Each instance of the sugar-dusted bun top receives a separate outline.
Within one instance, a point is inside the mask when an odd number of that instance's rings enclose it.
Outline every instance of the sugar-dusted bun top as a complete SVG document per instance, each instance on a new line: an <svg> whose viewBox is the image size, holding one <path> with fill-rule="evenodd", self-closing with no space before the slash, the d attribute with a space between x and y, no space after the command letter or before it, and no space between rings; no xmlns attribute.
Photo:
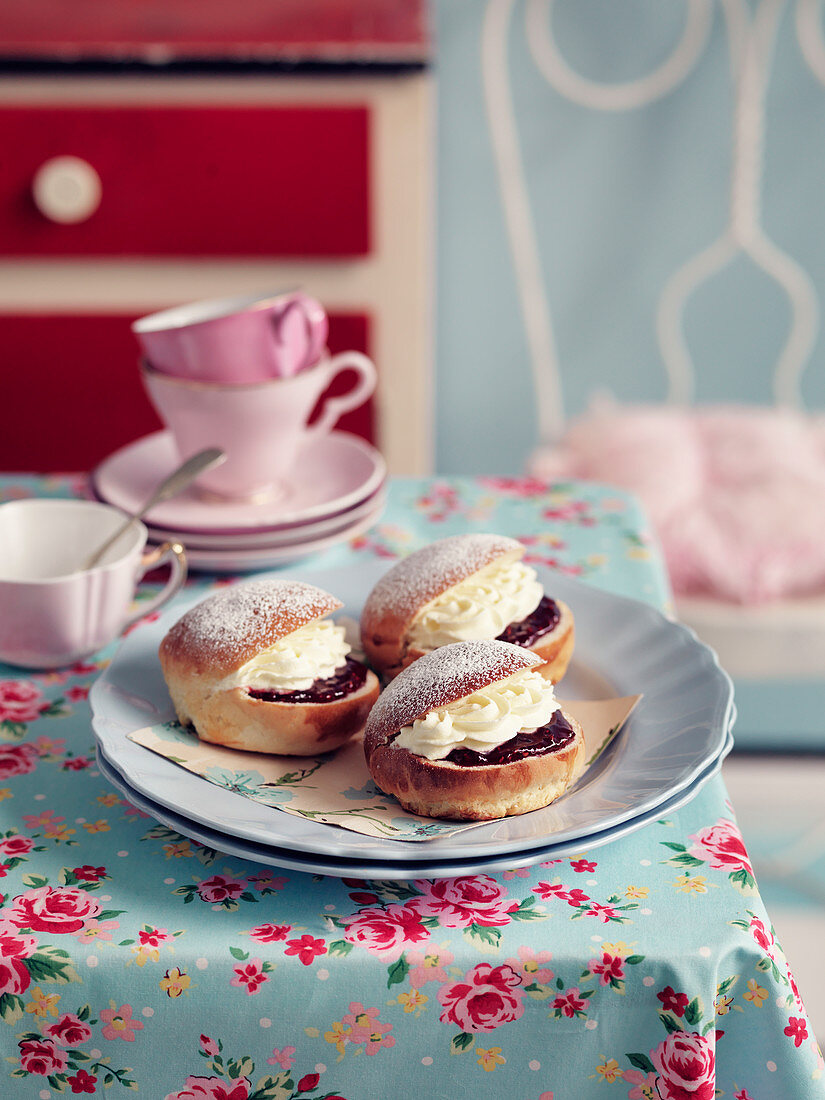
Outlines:
<svg viewBox="0 0 825 1100"><path fill-rule="evenodd" d="M370 713L365 734L365 747L368 752L404 727L431 711L437 710L497 681L542 663L541 658L522 647L496 640L480 640L449 644L424 655L399 673L384 690Z"/></svg>
<svg viewBox="0 0 825 1100"><path fill-rule="evenodd" d="M496 560L507 558L515 562L523 556L525 549L521 543L510 537L484 533L470 533L444 538L419 549L397 563L376 584L366 600L361 617L362 636L366 639L377 633L385 640L396 639L400 647L408 626L419 610L453 586L465 580Z"/></svg>
<svg viewBox="0 0 825 1100"><path fill-rule="evenodd" d="M238 669L263 649L270 647L285 635L343 606L337 598L311 584L284 579L250 581L222 589L190 609L167 633L160 646L161 660L186 665L193 673L223 676Z"/></svg>

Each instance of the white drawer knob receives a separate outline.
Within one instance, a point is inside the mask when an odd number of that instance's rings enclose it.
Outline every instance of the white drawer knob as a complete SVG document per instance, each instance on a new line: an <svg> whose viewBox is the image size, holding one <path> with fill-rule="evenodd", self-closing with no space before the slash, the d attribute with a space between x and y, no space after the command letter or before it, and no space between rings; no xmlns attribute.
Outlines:
<svg viewBox="0 0 825 1100"><path fill-rule="evenodd" d="M89 163L75 156L60 156L48 160L36 172L32 186L33 199L40 212L51 221L63 224L71 224L85 221L96 211L101 201L102 187L99 175Z"/></svg>

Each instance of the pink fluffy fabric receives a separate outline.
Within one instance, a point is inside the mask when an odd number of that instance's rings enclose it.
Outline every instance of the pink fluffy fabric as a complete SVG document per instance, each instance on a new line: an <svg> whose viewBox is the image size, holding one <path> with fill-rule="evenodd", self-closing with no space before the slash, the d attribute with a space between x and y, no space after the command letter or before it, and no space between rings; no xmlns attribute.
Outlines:
<svg viewBox="0 0 825 1100"><path fill-rule="evenodd" d="M603 400L571 425L558 447L541 449L532 459L530 473L548 480L571 477L601 482L630 490L640 498L660 538L675 594L711 596L746 605L825 592L825 419L788 410L732 406L679 409L663 406L622 406Z"/></svg>

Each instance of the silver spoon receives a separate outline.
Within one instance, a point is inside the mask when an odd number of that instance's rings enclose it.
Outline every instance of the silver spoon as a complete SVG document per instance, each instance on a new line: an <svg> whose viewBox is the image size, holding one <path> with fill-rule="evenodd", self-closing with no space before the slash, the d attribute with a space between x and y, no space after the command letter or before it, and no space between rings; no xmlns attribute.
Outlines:
<svg viewBox="0 0 825 1100"><path fill-rule="evenodd" d="M209 448L197 453L186 460L161 483L140 510L131 515L115 531L85 562L83 566L84 571L93 568L112 545L135 521L139 520L154 506L179 494L203 472L226 461L226 453L218 448Z"/></svg>

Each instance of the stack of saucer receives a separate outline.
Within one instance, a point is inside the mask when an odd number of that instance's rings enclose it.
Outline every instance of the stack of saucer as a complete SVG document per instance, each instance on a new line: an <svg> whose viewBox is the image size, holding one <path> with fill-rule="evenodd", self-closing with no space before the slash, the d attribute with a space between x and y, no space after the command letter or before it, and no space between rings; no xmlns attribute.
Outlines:
<svg viewBox="0 0 825 1100"><path fill-rule="evenodd" d="M268 568L295 560L361 534L377 521L385 505L386 465L378 450L355 435L334 431L306 446L295 463L291 475L269 497L252 502L215 499L194 488L152 508L144 519L151 542L180 541L185 545L190 568L219 572L238 572ZM170 431L160 431L126 446L105 459L92 473L91 487L98 498L127 512L138 512L155 487L178 465L179 455Z"/></svg>

